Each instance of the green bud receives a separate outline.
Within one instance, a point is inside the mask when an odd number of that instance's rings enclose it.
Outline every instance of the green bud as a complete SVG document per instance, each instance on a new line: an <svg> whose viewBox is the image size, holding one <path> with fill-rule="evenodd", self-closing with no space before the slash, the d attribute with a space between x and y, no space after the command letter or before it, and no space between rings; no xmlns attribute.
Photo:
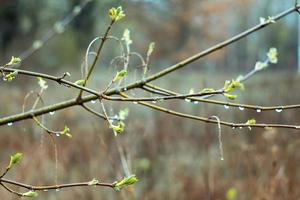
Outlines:
<svg viewBox="0 0 300 200"><path fill-rule="evenodd" d="M125 17L124 11L123 10L121 6L117 8L114 7L109 10L109 17L112 19L110 20L117 21Z"/></svg>
<svg viewBox="0 0 300 200"><path fill-rule="evenodd" d="M43 78L39 77L37 77L39 86L42 88L40 89L46 90L48 87L47 83Z"/></svg>
<svg viewBox="0 0 300 200"><path fill-rule="evenodd" d="M120 121L120 123L119 121L117 125L115 125L111 124L110 127L113 131L116 137L118 134L119 134L124 132L125 126L124 122Z"/></svg>
<svg viewBox="0 0 300 200"><path fill-rule="evenodd" d="M268 16L267 22L270 23L276 23L276 20L275 22L274 17L270 16Z"/></svg>
<svg viewBox="0 0 300 200"><path fill-rule="evenodd" d="M135 184L137 181L138 183L138 180L135 175L131 175L129 176L124 178L120 181L116 182L114 185L114 189L118 190L118 191L122 189L127 186Z"/></svg>
<svg viewBox="0 0 300 200"><path fill-rule="evenodd" d="M224 87L223 88L225 93L226 93L230 92L239 87L242 90L244 90L244 85L238 80L230 80L232 81L226 80L224 84Z"/></svg>
<svg viewBox="0 0 300 200"><path fill-rule="evenodd" d="M14 155L10 157L10 162L8 168L10 168L17 164L21 161L23 154L21 153L18 153L14 154Z"/></svg>
<svg viewBox="0 0 300 200"><path fill-rule="evenodd" d="M118 72L117 73L113 80L113 82L116 82L122 79L127 75L127 71L124 69Z"/></svg>
<svg viewBox="0 0 300 200"><path fill-rule="evenodd" d="M224 96L231 100L235 100L237 97L237 95L236 95L225 93Z"/></svg>
<svg viewBox="0 0 300 200"><path fill-rule="evenodd" d="M29 191L25 193L22 193L22 196L27 197L37 197L38 195L38 193L34 191Z"/></svg>
<svg viewBox="0 0 300 200"><path fill-rule="evenodd" d="M66 135L66 136L71 138L72 136L70 133L70 129L66 126L65 125L63 132L62 130L61 135Z"/></svg>
<svg viewBox="0 0 300 200"><path fill-rule="evenodd" d="M83 86L85 82L85 80L83 79L82 79L75 81L74 84L81 86Z"/></svg>
<svg viewBox="0 0 300 200"><path fill-rule="evenodd" d="M149 45L147 53L147 57L149 57L153 52L155 47L155 43L153 42L152 41Z"/></svg>
<svg viewBox="0 0 300 200"><path fill-rule="evenodd" d="M270 48L268 53L267 54L268 58L270 63L275 64L278 62L278 58L277 55L278 57L277 49L275 48Z"/></svg>
<svg viewBox="0 0 300 200"><path fill-rule="evenodd" d="M256 124L256 120L254 119L251 119L247 120L246 124L248 125L252 125Z"/></svg>
<svg viewBox="0 0 300 200"><path fill-rule="evenodd" d="M21 59L19 57L15 57L13 55L9 63L6 64L9 66L17 65L21 63Z"/></svg>
<svg viewBox="0 0 300 200"><path fill-rule="evenodd" d="M5 75L3 78L4 82L5 81L11 82L14 78L15 80L16 75L17 77L18 71L13 71L15 72L10 72L10 73Z"/></svg>
<svg viewBox="0 0 300 200"><path fill-rule="evenodd" d="M256 120L254 119L251 119L247 120L246 124L248 125L252 125L256 124ZM248 126L249 130L251 130L251 126Z"/></svg>
<svg viewBox="0 0 300 200"><path fill-rule="evenodd" d="M93 178L93 180L89 181L88 184L90 186L96 186L99 182L97 179Z"/></svg>

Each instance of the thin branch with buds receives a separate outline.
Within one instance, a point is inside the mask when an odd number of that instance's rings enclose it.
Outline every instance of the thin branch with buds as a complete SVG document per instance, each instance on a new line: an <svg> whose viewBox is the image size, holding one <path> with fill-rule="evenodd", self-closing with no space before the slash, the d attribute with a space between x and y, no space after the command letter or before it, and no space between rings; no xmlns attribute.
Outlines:
<svg viewBox="0 0 300 200"><path fill-rule="evenodd" d="M195 61L238 41L272 24L276 21L295 12L299 12L300 5L296 1L294 7L288 9L274 17L270 20L259 24L229 39L219 43L205 50L154 74L147 76L144 72L142 79L126 84L122 82L122 78L126 75L129 64L130 56L134 55L139 57L146 72L147 71L149 62L149 52L145 60L140 54L130 51L129 42L124 49L120 39L109 35L112 27L116 21L125 16L121 7L111 9L109 13L111 20L102 37L96 37L89 45L86 51L82 84L77 84L66 79L70 74L66 72L61 76L56 76L13 68L9 63L0 67L0 74L5 78L12 73L16 74L42 78L56 82L63 86L79 90L78 96L72 99L51 105L37 108L38 102L42 100L41 97L44 88L41 85L41 91L37 93L38 97L35 101L31 110L25 112L25 100L23 107L23 112L18 114L0 118L0 126L3 125L27 119L33 119L37 125L47 132L53 140L53 134L70 136L68 126L62 131L54 131L44 125L37 117L52 112L75 106L80 106L87 111L107 121L110 128L112 128L117 137L118 130L125 128L117 125L124 125L121 118L117 119L108 115L103 101L132 102L144 106L156 111L183 118L195 120L206 123L217 124L221 158L223 159L223 152L221 136L221 126L226 126L233 129L246 127L247 128L280 128L300 130L300 125L261 123L249 123L249 119L246 123L235 123L220 120L218 116L204 117L188 114L149 103L154 101L181 100L214 104L226 106L237 107L240 109L252 109L258 111L293 109L300 108L300 104L279 106L261 106L226 102L208 99L217 95L223 95L228 97L228 90L225 86L217 90L203 90L200 92L191 92L188 94L182 94L151 84L152 81L160 79L171 73L189 65ZM124 76L117 76L110 81L103 91L97 91L87 87L87 83L90 79L93 73L100 56L105 43L109 39L114 39L119 43L122 52L121 55L113 59L112 63L116 60L120 59L123 65ZM125 186L135 183L137 180L135 176L127 174L127 177L118 182L110 183L101 183L94 179L88 182L48 185L50 186L37 186L29 185L4 178L11 166L19 161L20 157L13 156L9 165L0 177L0 185L8 191L19 196L23 196L27 193L19 193L6 185L15 186L32 191L47 190L56 190L71 187L94 186L108 187L118 190ZM136 88L157 96L136 97L128 95L128 91L132 91ZM103 114L99 113L85 104L92 101L99 101ZM260 70L254 69L237 80L239 84L249 79ZM100 39L100 44L95 52L90 52L91 46ZM93 55L93 60L90 67L88 61L89 55ZM123 160L124 167L126 160L120 149L118 149ZM26 99L34 92L30 92L25 98ZM83 92L89 93L83 97ZM120 124L115 125L116 121ZM19 61L13 59L11 61ZM11 80L15 77L10 77Z"/></svg>
<svg viewBox="0 0 300 200"><path fill-rule="evenodd" d="M192 62L209 54L227 46L267 26L273 23L266 23L264 24L260 24L253 27L244 32L237 35L208 49L185 60L180 62L142 80L139 80L133 83L123 86L118 89L110 89L104 94L108 96L121 92L130 90L136 88L140 88L147 83L160 78L178 69L188 65ZM79 99L77 98L38 109L28 112L7 117L0 119L0 125L1 125L26 119L31 118L32 115L37 116L48 113L54 111L63 109L84 103L89 101L99 99L99 94L92 90L59 78L54 76L48 75L41 76L41 74L37 73L29 73L18 69L18 73L23 74L34 76L40 76L48 79L53 80L59 83L69 85L75 88L80 89L94 95L88 95ZM276 21L294 12L300 8L300 4L279 14L273 18L275 22ZM11 72L16 71L13 69L8 69L1 67L0 71L4 71L7 70ZM265 110L270 110L275 108L274 106L269 108L265 108ZM264 107L257 108L256 106L251 109L264 109ZM286 107L288 110L289 106ZM233 106L235 105L231 104ZM298 107L298 105L295 106Z"/></svg>

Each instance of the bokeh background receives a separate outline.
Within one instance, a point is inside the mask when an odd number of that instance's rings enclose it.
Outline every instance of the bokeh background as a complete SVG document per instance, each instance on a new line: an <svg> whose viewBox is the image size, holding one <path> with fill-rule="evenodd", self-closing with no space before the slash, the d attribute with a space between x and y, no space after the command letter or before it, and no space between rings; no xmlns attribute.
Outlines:
<svg viewBox="0 0 300 200"><path fill-rule="evenodd" d="M46 192L40 192L38 199L229 199L300 199L300 174L299 170L300 158L299 150L300 142L299 132L281 129L250 129L234 130L222 127L222 136L225 161L220 161L217 126L180 118L153 111L135 104L105 102L110 116L117 114L120 109L129 108L130 113L126 123L126 132L116 138L105 122L79 107L75 107L44 116L44 123L52 129L59 130L68 125L73 135L72 139L60 137L55 138L58 154L58 165L56 170L55 149L51 139L30 120L0 127L0 148L1 170L5 169L10 155L16 152L24 152L24 158L21 164L8 173L8 178L33 185L48 184L55 184L55 177L57 173L58 183L88 181L95 178L105 182L112 182L122 178L125 174L121 158L125 158L130 172L137 175L139 182L134 186L119 192L104 188L77 188ZM70 13L82 1L76 0L65 1L57 0L0 0L0 56L2 64L8 63L11 56L26 56L20 68L57 75L67 71L71 73L71 80L78 80L81 76L81 67L87 46L92 39L102 34L109 23L107 12L110 7L122 5L126 13L126 18L117 23L113 28L112 35L121 38L125 27L131 31L132 49L145 57L150 42L155 42L155 49L150 58L150 73L154 73L259 23L259 17L267 18L293 6L294 0L129 0L125 1L95 0L88 3L79 15L64 28L60 34L56 34L33 54L28 54L32 45L49 34L54 25ZM292 14L278 22L165 77L155 83L166 88L186 93L192 88L197 92L206 87L220 88L225 81L246 73L254 67L255 61L266 59L266 53L270 47L277 47L279 54L279 63L252 77L245 85L247 90L240 93L237 102L258 105L282 105L299 103L300 76L297 70L298 33L299 15ZM190 103L178 100L158 103L165 107L200 116L209 116L216 115L225 121L244 122L251 118L263 123L276 123L299 124L299 110L284 110L280 113L273 111L259 113L231 108L227 110L220 106ZM32 90L40 90L36 79L19 75L13 83L1 82L0 104L0 118L21 112L25 95ZM108 42L89 86L98 90L103 89L112 78L120 66L110 65L111 60L120 54L120 47L115 42ZM47 105L76 97L77 91L49 82L49 87L42 97ZM133 59L129 67L130 81L140 78L139 61ZM0 188L0 199L17 199L19 198ZM26 104L26 110L30 109L35 97L30 97ZM99 104L88 103L97 110L101 110ZM131 95L144 94L134 90Z"/></svg>

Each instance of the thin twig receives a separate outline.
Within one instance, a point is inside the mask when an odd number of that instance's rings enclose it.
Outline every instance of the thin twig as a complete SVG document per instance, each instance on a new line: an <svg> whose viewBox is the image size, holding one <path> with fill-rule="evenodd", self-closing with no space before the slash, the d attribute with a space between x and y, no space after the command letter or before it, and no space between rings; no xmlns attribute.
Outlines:
<svg viewBox="0 0 300 200"><path fill-rule="evenodd" d="M55 190L65 188L76 187L89 186L91 187L89 182L70 183L66 184L62 184L43 186L36 186L30 185L23 183L15 181L13 181L8 179L2 178L0 179L0 183L5 183L28 189L34 191L45 190ZM114 188L114 183L104 183L100 182L96 184L95 185L95 186L106 187Z"/></svg>
<svg viewBox="0 0 300 200"><path fill-rule="evenodd" d="M148 107L152 109L166 113L172 115L184 118L191 119L208 123L218 124L219 123L224 126L230 127L233 128L242 127L240 128L247 127L266 128L279 128L294 129L299 130L300 128L300 126L295 125L279 124L268 124L270 123L262 124L253 124L239 123L235 123L223 121L218 122L217 120L214 120L210 118L196 116L179 112L155 105L140 101L142 102L136 102L139 104ZM121 93L119 94L125 98L130 98L129 96L124 93Z"/></svg>
<svg viewBox="0 0 300 200"><path fill-rule="evenodd" d="M98 117L99 117L106 120L105 116L102 114L101 114L93 109L84 104L80 105L86 110L91 113L97 116Z"/></svg>
<svg viewBox="0 0 300 200"><path fill-rule="evenodd" d="M0 181L0 185L9 192L18 196L22 197L23 195L23 194L12 189L8 187L4 184L3 185L2 181Z"/></svg>
<svg viewBox="0 0 300 200"><path fill-rule="evenodd" d="M84 80L83 86L86 86L87 82L89 79L93 71L100 56L100 53L103 47L105 42L107 39L109 33L115 21L113 20L111 20L111 22L105 32L103 37L102 38L99 46L96 53L95 57L91 66L89 69L89 70ZM84 90L81 90L77 98L80 99L81 99L83 91Z"/></svg>
<svg viewBox="0 0 300 200"><path fill-rule="evenodd" d="M248 109L258 111L272 111L281 110L298 109L300 108L300 104L289 105L269 106L252 105L248 104L233 103L229 102L215 100L199 98L194 98L190 97L189 99L193 102L200 102L213 104L220 105L227 107L235 107L240 109L241 110ZM163 92L166 94L171 95L180 95L180 94L173 91L156 86L152 84L146 84L143 88L143 89L146 88L154 91Z"/></svg>

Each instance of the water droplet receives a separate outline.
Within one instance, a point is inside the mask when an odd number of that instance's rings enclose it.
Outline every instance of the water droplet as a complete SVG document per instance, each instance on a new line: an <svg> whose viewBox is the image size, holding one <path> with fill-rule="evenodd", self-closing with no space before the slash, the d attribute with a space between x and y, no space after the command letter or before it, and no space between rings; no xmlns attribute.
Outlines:
<svg viewBox="0 0 300 200"><path fill-rule="evenodd" d="M55 113L55 111L53 111L49 112L50 115L54 115Z"/></svg>
<svg viewBox="0 0 300 200"><path fill-rule="evenodd" d="M282 108L278 108L274 110L279 113L283 111L283 109Z"/></svg>
<svg viewBox="0 0 300 200"><path fill-rule="evenodd" d="M95 100L91 100L91 103L94 104L97 102Z"/></svg>
<svg viewBox="0 0 300 200"><path fill-rule="evenodd" d="M224 105L225 110L226 109L229 109L229 106L228 105Z"/></svg>
<svg viewBox="0 0 300 200"><path fill-rule="evenodd" d="M239 109L239 110L243 111L245 108L240 106Z"/></svg>
<svg viewBox="0 0 300 200"><path fill-rule="evenodd" d="M261 113L262 111L262 110L258 108L259 109L256 109L257 114L258 113Z"/></svg>
<svg viewBox="0 0 300 200"><path fill-rule="evenodd" d="M187 98L185 98L185 101L189 103L190 101L191 103L191 100Z"/></svg>
<svg viewBox="0 0 300 200"><path fill-rule="evenodd" d="M127 91L127 88L126 87L122 90Z"/></svg>
<svg viewBox="0 0 300 200"><path fill-rule="evenodd" d="M9 126L12 126L13 124L14 123L10 122L6 124Z"/></svg>
<svg viewBox="0 0 300 200"><path fill-rule="evenodd" d="M242 129L244 127L240 126L239 129Z"/></svg>
<svg viewBox="0 0 300 200"><path fill-rule="evenodd" d="M42 190L45 192L46 192L49 190L47 189Z"/></svg>
<svg viewBox="0 0 300 200"><path fill-rule="evenodd" d="M154 101L151 102L154 104L156 104L158 102L154 100Z"/></svg>
<svg viewBox="0 0 300 200"><path fill-rule="evenodd" d="M192 102L196 105L200 102L197 101Z"/></svg>
<svg viewBox="0 0 300 200"><path fill-rule="evenodd" d="M57 133L56 136L59 137L61 135Z"/></svg>
<svg viewBox="0 0 300 200"><path fill-rule="evenodd" d="M236 127L234 126L232 126L233 131Z"/></svg>
<svg viewBox="0 0 300 200"><path fill-rule="evenodd" d="M138 104L138 102L134 101L133 100L133 104Z"/></svg>
<svg viewBox="0 0 300 200"><path fill-rule="evenodd" d="M56 192L59 192L61 190L58 188L57 187Z"/></svg>
<svg viewBox="0 0 300 200"><path fill-rule="evenodd" d="M222 157L219 159L222 161L224 161L224 158Z"/></svg>

